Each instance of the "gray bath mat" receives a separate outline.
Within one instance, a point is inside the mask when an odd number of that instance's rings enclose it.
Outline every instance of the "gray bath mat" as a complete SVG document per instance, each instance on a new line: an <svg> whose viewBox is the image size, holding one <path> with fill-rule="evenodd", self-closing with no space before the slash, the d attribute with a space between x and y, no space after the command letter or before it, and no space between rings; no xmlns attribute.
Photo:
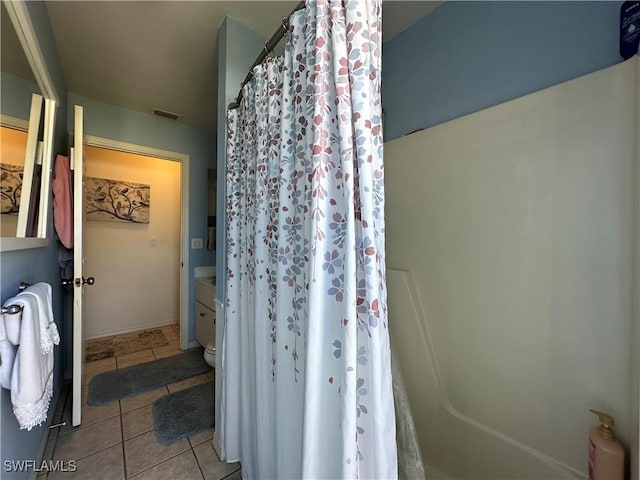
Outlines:
<svg viewBox="0 0 640 480"><path fill-rule="evenodd" d="M133 396L172 383L197 375L208 372L211 368L203 359L203 349L197 349L176 355L122 369L105 372L97 375L90 381L88 391L88 405L98 405Z"/></svg>
<svg viewBox="0 0 640 480"><path fill-rule="evenodd" d="M154 402L152 407L156 437L159 443L163 445L168 445L184 439L214 426L214 387L212 383L205 383L162 397Z"/></svg>

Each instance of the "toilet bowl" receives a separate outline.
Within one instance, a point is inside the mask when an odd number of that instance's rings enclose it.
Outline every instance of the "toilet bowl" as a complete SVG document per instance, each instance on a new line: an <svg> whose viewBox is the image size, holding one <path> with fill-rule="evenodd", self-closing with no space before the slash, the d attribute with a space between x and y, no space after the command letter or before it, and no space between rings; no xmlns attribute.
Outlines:
<svg viewBox="0 0 640 480"><path fill-rule="evenodd" d="M204 351L204 358L207 364L211 366L213 368L215 368L216 358L216 352L215 343L213 342L209 342L206 347Z"/></svg>

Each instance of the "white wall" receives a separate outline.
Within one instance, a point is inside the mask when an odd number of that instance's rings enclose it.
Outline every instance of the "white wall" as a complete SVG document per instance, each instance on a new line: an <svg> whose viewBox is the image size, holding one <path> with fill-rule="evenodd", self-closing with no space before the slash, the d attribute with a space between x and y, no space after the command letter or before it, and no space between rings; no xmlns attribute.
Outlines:
<svg viewBox="0 0 640 480"><path fill-rule="evenodd" d="M638 368L632 364L633 326L639 324L634 304L638 284L634 276L634 257L639 254L633 231L637 223L639 66L636 59L385 144L387 248L390 328L409 393L425 463L455 478L578 478L586 476L588 428L598 423L588 408L604 410L615 416L617 436L629 447L637 444Z"/></svg>
<svg viewBox="0 0 640 480"><path fill-rule="evenodd" d="M159 159L93 147L85 147L86 176L121 180L151 185L150 212L150 224L141 224L95 221L86 221L86 252L85 275L95 277L96 284L86 289L86 338L93 338L149 328L179 322L180 178L180 162ZM150 245L152 238L156 238L156 247Z"/></svg>

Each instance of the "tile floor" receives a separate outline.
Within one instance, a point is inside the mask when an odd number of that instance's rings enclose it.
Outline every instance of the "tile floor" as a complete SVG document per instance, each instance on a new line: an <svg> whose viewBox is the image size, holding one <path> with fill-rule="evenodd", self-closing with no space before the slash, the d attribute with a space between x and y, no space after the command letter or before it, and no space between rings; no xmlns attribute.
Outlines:
<svg viewBox="0 0 640 480"><path fill-rule="evenodd" d="M174 334L179 336L179 325L175 325L153 329L127 333L121 335L105 337L87 341L85 347L85 362L91 362L117 356L121 356L139 351L162 347L170 345L169 338L173 338Z"/></svg>
<svg viewBox="0 0 640 480"><path fill-rule="evenodd" d="M53 424L66 421L66 425L51 429L42 460L75 460L77 465L76 472L51 472L39 476L38 480L78 479L97 480L125 479L146 480L233 480L241 478L240 464L221 463L211 445L212 429L193 436L186 440L167 446L161 445L156 441L151 408L154 401L161 396L199 384L213 381L213 371L129 398L98 406L82 405L82 425L76 429L70 426L71 407L70 384L65 385L53 419ZM85 364L84 387L84 401L89 380L98 373L137 364L180 353L175 327L162 327L162 331L170 345L100 359Z"/></svg>

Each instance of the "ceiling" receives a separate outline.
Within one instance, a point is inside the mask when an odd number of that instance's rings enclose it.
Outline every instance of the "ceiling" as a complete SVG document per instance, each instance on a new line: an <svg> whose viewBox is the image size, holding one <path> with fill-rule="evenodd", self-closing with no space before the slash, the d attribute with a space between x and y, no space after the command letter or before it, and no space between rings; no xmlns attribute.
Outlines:
<svg viewBox="0 0 640 480"><path fill-rule="evenodd" d="M156 108L181 114L179 121L215 131L217 104L217 31L225 16L229 15L268 39L299 1L290 1L47 1L46 6L56 42L67 89L71 92L107 103L147 113ZM388 1L383 3L383 37L385 41L406 28L442 3L422 1Z"/></svg>

